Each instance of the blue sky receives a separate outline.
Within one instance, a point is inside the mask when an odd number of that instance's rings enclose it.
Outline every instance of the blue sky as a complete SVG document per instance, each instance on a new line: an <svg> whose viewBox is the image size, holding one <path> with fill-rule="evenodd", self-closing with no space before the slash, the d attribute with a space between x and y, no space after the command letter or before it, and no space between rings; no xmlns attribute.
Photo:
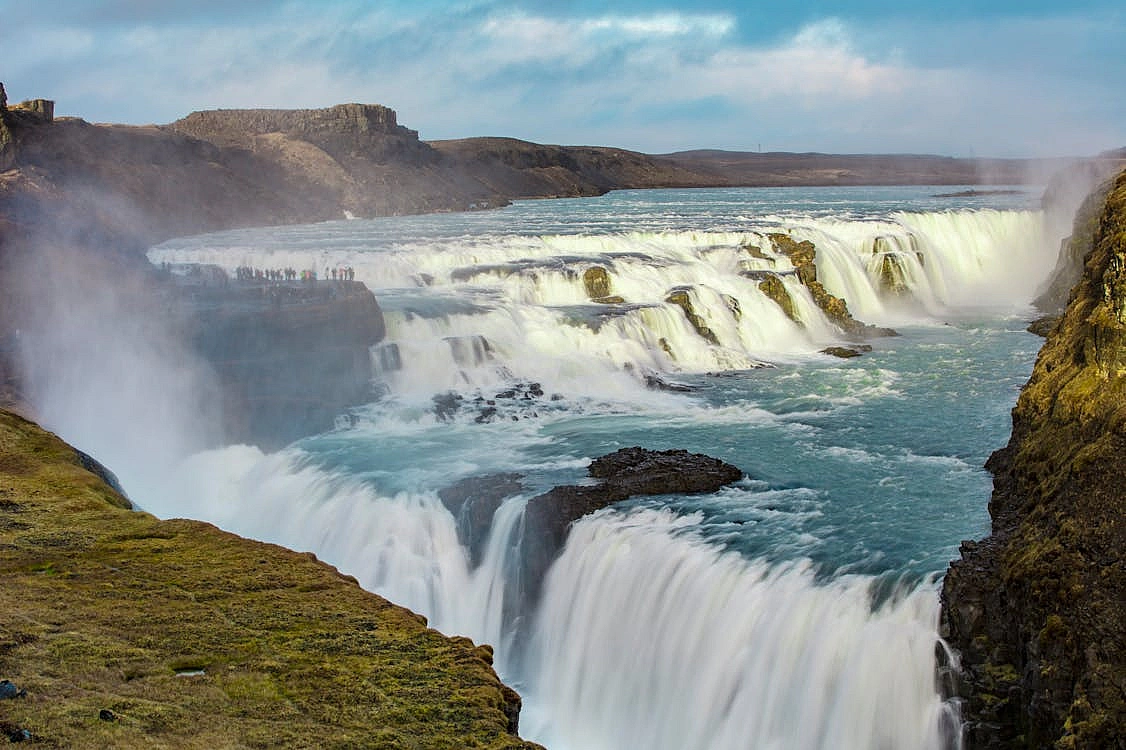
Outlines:
<svg viewBox="0 0 1126 750"><path fill-rule="evenodd" d="M0 0L0 76L12 101L39 96L57 100L57 113L103 122L166 123L197 109L244 107L306 108L350 101L385 103L426 140L494 134L548 143L610 145L656 153L695 148L996 156L1083 155L1126 145L1126 10L1120 0L914 3L889 1L759 3L733 0L592 2L587 0L384 1L334 0Z"/></svg>

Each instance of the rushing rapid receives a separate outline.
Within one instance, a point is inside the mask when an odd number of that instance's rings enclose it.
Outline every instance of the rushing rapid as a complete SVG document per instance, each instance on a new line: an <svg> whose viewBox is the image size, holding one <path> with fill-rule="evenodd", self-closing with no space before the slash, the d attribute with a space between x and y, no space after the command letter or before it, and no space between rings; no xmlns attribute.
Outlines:
<svg viewBox="0 0 1126 750"><path fill-rule="evenodd" d="M371 589L426 615L435 628L496 645L498 670L525 698L522 734L555 750L643 748L943 748L957 744L956 709L942 701L936 676L937 580L961 539L984 534L989 481L981 465L1006 436L1009 409L1028 373L1038 340L1022 330L1026 306L1054 262L1055 243L1026 195L939 199L922 188L627 191L593 199L529 202L478 214L408 217L229 232L170 241L149 252L155 263L216 265L233 277L238 268L294 268L325 277L342 268L377 294L388 335L371 353L380 398L343 416L337 429L271 454L235 445L182 457L158 490L148 482L133 498L157 515L199 517L244 535L315 552ZM711 495L633 499L575 522L534 606L515 600L523 504L554 485L581 483L590 459L629 445L707 453L741 467L747 477ZM502 472L519 473L525 488L498 508L479 562L474 564L437 492L459 479ZM816 283L866 325L896 328L900 335L869 338L870 352L847 360L820 353L829 346L863 347L825 306L800 249L815 251ZM130 490L130 459L107 456Z"/></svg>

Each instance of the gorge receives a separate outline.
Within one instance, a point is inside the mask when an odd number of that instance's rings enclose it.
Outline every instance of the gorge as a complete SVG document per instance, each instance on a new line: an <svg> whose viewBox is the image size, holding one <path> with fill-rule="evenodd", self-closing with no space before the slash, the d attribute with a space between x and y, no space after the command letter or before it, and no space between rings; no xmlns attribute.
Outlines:
<svg viewBox="0 0 1126 750"><path fill-rule="evenodd" d="M266 397L260 417L245 413L217 435L201 428L179 455L247 437L269 451L310 433L297 451L263 453L251 447L197 453L161 500L130 470L132 483L162 517L188 510L303 550L318 536L335 552L317 554L360 579L366 589L402 591L401 602L425 610L442 629L482 602L504 594L506 525L519 521L519 505L504 500L584 482L576 469L600 454L635 441L671 449L706 442L693 423L716 418L725 431L753 441L752 432L735 425L753 421L756 432L805 436L793 444L806 459L840 471L850 464L896 461L892 483L901 469L955 459L970 464L979 449L962 446L906 453L849 442L850 428L872 428L868 412L848 412L864 399L894 408L897 391L920 377L898 356L910 348L894 339L870 340L879 364L837 365L807 358L823 344L847 342L803 280L792 247L809 241L816 247L817 276L859 321L911 325L921 315L952 315L950 309L973 298L974 283L1014 282L1001 295L1024 293L1012 267L963 267L933 238L981 238L1002 227L1007 239L975 256L986 265L1033 227L1017 195L1011 209L943 216L943 208L841 221L832 215L783 219L771 230L730 217L731 193L710 193L709 231L646 224L667 221L642 196L610 195L612 209L632 218L628 231L595 212L569 218L548 205L514 207L528 226L501 241L473 238L491 212L368 228L362 222L331 222L272 235L240 232L170 241L151 251L156 267L137 262L149 245L186 233L358 215L492 206L529 194L594 194L613 188L725 184L684 166L610 150L534 146L502 141L426 145L398 124L390 110L349 105L328 112L331 121L352 123L341 132L315 114L261 115L239 111L215 116L220 129L203 113L163 129L117 129L38 118L11 140L19 145L17 169L4 173L4 280L28 280L5 296L5 352L24 347L30 330L37 344L53 341L35 318L57 322L41 304L53 285L76 295L89 288L93 270L81 258L95 254L95 265L120 290L136 289L138 298L111 304L128 310L189 310L184 319L133 331L125 337L147 344L162 341L174 364L206 359L218 383L180 383L179 369L151 370L161 385L194 407L199 391L210 392L212 405L246 400L231 383L245 383L249 373L288 371L287 350L277 343L294 338L308 344L310 375L293 380L291 394L335 386L323 383L329 371L340 377L336 397L317 396L352 422L325 433L325 414L295 414L288 395ZM573 525L535 628L509 630L512 602L481 608L479 624L454 626L496 646L501 672L540 676L538 703L559 713L549 719L532 714L531 725L568 724L585 733L602 721L617 744L643 739L646 747L723 746L748 733L738 717L753 717L762 743L788 736L795 746L869 746L875 736L892 742L919 729L908 723L899 728L833 714L833 703L855 710L861 697L877 715L898 700L896 715L924 718L932 734L921 746L950 739L950 722L926 672L934 669L928 619L938 616L933 587L917 584L934 563L908 562L915 551L881 547L878 554L817 551L819 545L870 545L864 527L882 520L836 517L830 523L859 529L852 535L822 537L815 518L831 509L817 498L824 489L786 464L781 441L748 442L752 449L709 437L748 476L718 495L746 506L686 496L671 507L631 505L631 513ZM1121 561L1114 556L1120 495L1111 488L1096 507L1055 507L1048 495L1100 461L1100 439L1114 440L1111 422L1093 421L1070 400L1051 412L1066 425L1075 413L1077 436L1056 445L1044 436L1070 428L1035 417L1052 396L1018 406L1014 443L1029 435L1047 452L1075 448L1076 454L992 459L999 478L993 513L1003 535L1037 541L1035 557L1014 559L1010 540L965 547L967 561L947 577L944 624L971 677L964 685L972 746L1034 746L1059 739L1087 748L1119 735L1112 700L1122 658L1113 652L1091 656L1079 646L1114 622L1113 610L1089 623L1068 618L1121 593ZM313 285L340 295L275 304L260 296L244 304L219 287L178 280L190 304L151 296L160 263L171 270L217 266L226 272L247 261L261 266L353 265L379 302L345 281ZM472 567L438 544L458 529L426 484L434 479L479 476L482 468L531 468L516 486L500 492L491 533ZM740 643L774 644L770 662L736 662L772 675L773 694L717 670L690 719L673 691L661 697L665 722L637 712L638 686L563 668L585 662L618 665L614 674L655 685L740 653ZM1113 400L1114 314L1092 315L1092 293L1048 340L1097 364L1092 389ZM981 347L1002 339L1026 346L1007 325L975 327L955 320L954 340L943 331L910 329L903 338L949 354L951 363L981 335ZM434 546L438 579L419 577L415 564L382 547L378 521L363 509L378 506L392 538ZM107 385L91 369L55 393L39 392L37 409L63 423L81 405L65 395ZM906 660L920 669L897 696L873 689L859 663ZM779 398L762 393L735 401L727 412L720 398L737 387L757 388L776 372L811 385ZM621 597L626 590L639 617L591 625L592 638L572 618L608 609L602 596ZM841 652L818 662L808 643L793 641L794 661L780 638L797 621ZM1047 525L1029 530L1013 527L1030 475ZM374 344L376 380L395 398L349 410L372 399L356 355ZM607 565L624 544L646 562L652 588ZM745 628L725 627L727 618L689 617L719 605L709 598L722 589L739 593L725 602L745 616ZM430 425L431 395L453 388L462 399L446 428ZM825 674L841 693L806 694L801 681L837 658L855 668ZM804 564L765 546L717 556L718 547L760 543L745 531L759 526L775 545L794 547ZM552 336L563 370L545 355L522 360L513 351L523 335L531 345ZM1036 585L1055 576L1059 559L1085 572L1065 590ZM849 261L850 243L867 242L878 263L867 276ZM917 483L967 480L966 492L982 485L963 470L936 469ZM368 477L352 474L357 447L382 458ZM37 382L58 356L31 357L31 368L12 377ZM1089 559L1068 552L1077 539L1107 540ZM908 316L890 302L896 282L911 292ZM804 726L778 695L825 719ZM424 444L445 466L432 468L405 449ZM1076 386L1088 376L1069 376L1071 364L1040 365ZM1099 247L1110 248L1116 224L1099 218ZM995 550L1004 586L988 581L990 559L981 550ZM667 591L680 591L684 619L670 617ZM265 356L238 362L213 341ZM618 638L653 649L630 662ZM665 634L631 628L664 620L681 628ZM569 224L607 223L607 234L579 234ZM299 330L285 320L322 321L324 335ZM254 439L249 422L262 420L274 446ZM40 351L72 354L75 340L63 338ZM606 574L600 587L578 572L592 564ZM170 399L154 392L139 411L152 411ZM688 212L691 201L675 192L661 197ZM686 644L730 644L732 651L686 649ZM228 488L208 483L225 471L239 480ZM499 289L525 307L496 307ZM603 268L604 281L588 284L583 269ZM99 416L91 416L90 440L106 432ZM531 638L532 648L515 652L504 641ZM960 537L928 544L939 557ZM865 210L857 194L841 194L856 213ZM1066 517L1094 518L1094 534ZM895 571L906 578L903 587L876 574ZM75 250L48 265L47 249ZM255 387L250 393L270 393L283 377ZM849 414L846 424L826 421L833 409ZM974 200L913 194L921 206L932 200ZM808 620L787 620L781 609L806 612ZM358 245L383 247L381 255L361 255ZM518 443L501 434L502 420L517 432ZM1090 281L1113 299L1112 281ZM862 487L870 476L834 479ZM129 425L148 424L145 414L128 415ZM754 617L755 610L778 611L777 619ZM1035 706L1035 730L1021 720ZM70 287L61 268L79 271ZM649 424L642 414L654 413L666 424ZM291 497L284 511L268 499ZM1003 400L1006 380L990 386ZM1006 614L994 623L979 612Z"/></svg>

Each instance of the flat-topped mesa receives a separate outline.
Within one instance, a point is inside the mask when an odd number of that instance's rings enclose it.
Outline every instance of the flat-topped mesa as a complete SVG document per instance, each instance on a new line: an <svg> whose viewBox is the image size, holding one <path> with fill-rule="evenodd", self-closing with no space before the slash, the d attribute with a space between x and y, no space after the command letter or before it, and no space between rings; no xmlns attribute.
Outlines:
<svg viewBox="0 0 1126 750"><path fill-rule="evenodd" d="M397 112L383 105L348 103L321 109L228 109L196 111L168 126L175 131L223 146L245 146L259 136L280 134L314 143L331 151L343 144L367 143L388 137L418 143L418 132L397 124Z"/></svg>
<svg viewBox="0 0 1126 750"><path fill-rule="evenodd" d="M319 136L327 132L373 132L417 137L417 132L398 125L396 111L382 105L350 103L320 109L227 109L196 111L170 125L174 128L207 140L229 133L256 135L277 132L304 137Z"/></svg>

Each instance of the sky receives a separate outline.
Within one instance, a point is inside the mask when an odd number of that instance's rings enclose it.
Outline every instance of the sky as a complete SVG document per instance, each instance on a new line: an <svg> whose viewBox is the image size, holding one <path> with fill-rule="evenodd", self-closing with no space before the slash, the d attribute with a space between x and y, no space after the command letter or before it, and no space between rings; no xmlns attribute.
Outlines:
<svg viewBox="0 0 1126 750"><path fill-rule="evenodd" d="M1078 156L1126 146L1126 5L1119 0L1021 1L955 0L923 3L883 0L757 2L753 0L697 0L690 2L553 0L0 0L0 77L12 102L37 96L56 100L56 114L97 122L168 123L195 110L223 108L316 108L344 102L379 103L397 110L399 123L419 131L424 140L478 136L508 136L544 143L614 146L653 153L703 148L840 153L921 153L978 157Z"/></svg>

